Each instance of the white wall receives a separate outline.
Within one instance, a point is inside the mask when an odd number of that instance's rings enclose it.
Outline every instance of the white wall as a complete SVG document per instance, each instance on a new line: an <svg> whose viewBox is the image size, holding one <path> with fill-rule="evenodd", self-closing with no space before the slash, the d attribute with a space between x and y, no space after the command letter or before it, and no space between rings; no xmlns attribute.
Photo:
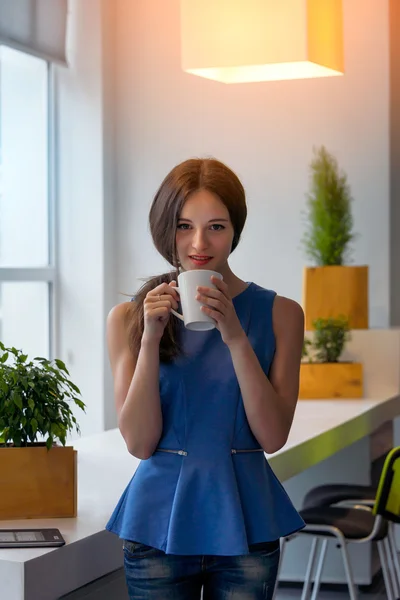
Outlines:
<svg viewBox="0 0 400 600"><path fill-rule="evenodd" d="M391 160L390 179L391 200L390 205L390 251L391 259L390 263L391 299L391 325L400 326L400 262L398 258L400 254L400 239L398 233L400 226L400 172L399 168L400 160L400 38L398 34L400 26L400 3L395 0L389 0L390 30L390 156Z"/></svg>
<svg viewBox="0 0 400 600"><path fill-rule="evenodd" d="M370 265L370 326L386 327L389 321L389 137L388 0L344 0L346 73L344 77L234 85L225 85L183 73L180 65L179 0L117 0L117 122L117 263L118 290L132 292L138 285L137 279L163 270L166 264L153 251L147 225L147 215L153 194L165 174L178 162L191 156L213 155L229 164L242 179L248 193L249 217L242 243L231 259L238 275L301 301L302 269L307 261L299 248L303 229L301 217L308 185L308 169L313 146L323 144L337 157L342 168L347 172L355 199L354 206L355 228L360 235L354 247L354 263Z"/></svg>
<svg viewBox="0 0 400 600"><path fill-rule="evenodd" d="M344 0L346 75L340 78L233 85L229 86L184 74L180 68L179 0L70 0L69 69L57 68L58 198L60 289L62 304L59 316L59 355L70 367L72 378L81 389L88 408L86 417L79 417L84 435L116 425L112 386L105 344L105 319L110 306L125 299L117 292L134 292L141 278L167 268L152 246L147 226L147 215L154 192L167 171L178 162L194 155L213 155L228 163L241 177L248 193L249 218L242 242L231 261L239 276L301 300L302 268L306 261L299 247L303 230L301 216L308 184L308 167L314 145L325 144L348 174L355 199L354 210L356 229L360 235L355 245L354 262L370 264L370 326L386 327L389 319L389 134L388 11L387 0Z"/></svg>

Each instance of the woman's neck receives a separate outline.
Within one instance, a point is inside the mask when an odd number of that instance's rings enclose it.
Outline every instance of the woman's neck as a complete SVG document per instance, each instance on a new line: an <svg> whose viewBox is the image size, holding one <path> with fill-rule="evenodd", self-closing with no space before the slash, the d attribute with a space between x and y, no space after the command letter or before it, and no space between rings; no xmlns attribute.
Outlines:
<svg viewBox="0 0 400 600"><path fill-rule="evenodd" d="M232 298L244 291L248 286L248 284L235 275L230 268L229 265L226 265L225 269L221 269L220 271L223 277L224 282L228 285L230 295Z"/></svg>

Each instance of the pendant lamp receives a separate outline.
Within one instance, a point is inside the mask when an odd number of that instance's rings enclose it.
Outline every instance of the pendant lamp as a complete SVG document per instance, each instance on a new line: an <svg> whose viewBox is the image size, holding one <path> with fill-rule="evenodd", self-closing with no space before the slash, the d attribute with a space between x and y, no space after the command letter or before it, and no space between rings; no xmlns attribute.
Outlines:
<svg viewBox="0 0 400 600"><path fill-rule="evenodd" d="M226 83L236 83L334 76L344 74L343 31L343 17L342 0L181 0L181 42L183 70L192 74Z"/></svg>

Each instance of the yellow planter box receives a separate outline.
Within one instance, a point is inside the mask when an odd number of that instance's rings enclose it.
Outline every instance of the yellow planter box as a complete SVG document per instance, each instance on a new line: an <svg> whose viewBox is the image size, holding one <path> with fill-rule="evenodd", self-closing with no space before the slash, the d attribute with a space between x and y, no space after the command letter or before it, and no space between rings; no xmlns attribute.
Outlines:
<svg viewBox="0 0 400 600"><path fill-rule="evenodd" d="M42 518L77 517L77 452L71 447L53 447L48 451L46 447L40 446L19 448L9 447L0 448L0 520L7 519Z"/></svg>
<svg viewBox="0 0 400 600"><path fill-rule="evenodd" d="M312 324L315 319L345 316L349 319L350 329L368 329L368 266L328 266L324 267L305 267L303 275L303 307L305 314L305 330L310 331L314 329Z"/></svg>
<svg viewBox="0 0 400 600"><path fill-rule="evenodd" d="M363 372L361 363L337 362L339 363L302 363L300 370L300 380L299 399L361 398L363 395Z"/></svg>

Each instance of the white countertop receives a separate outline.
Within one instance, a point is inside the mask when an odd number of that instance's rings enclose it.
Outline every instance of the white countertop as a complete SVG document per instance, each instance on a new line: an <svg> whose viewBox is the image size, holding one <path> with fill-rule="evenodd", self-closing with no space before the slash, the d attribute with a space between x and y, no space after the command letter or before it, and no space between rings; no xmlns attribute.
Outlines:
<svg viewBox="0 0 400 600"><path fill-rule="evenodd" d="M302 400L298 402L295 417L287 443L280 451L268 457L270 463L277 476L282 482L322 461L373 432L382 424L395 418L400 415L400 396L396 390L387 389L387 394L381 397L362 399Z"/></svg>
<svg viewBox="0 0 400 600"><path fill-rule="evenodd" d="M117 537L103 530L119 498L135 471L140 461L129 454L119 431L115 429L75 441L74 446L78 451L78 517L71 519L60 519L0 521L0 528L14 528L57 527L66 539L66 546L58 549L0 549L0 575L4 574L6 568L13 570L41 557L56 553L67 558L68 548L86 540L86 549L89 536L96 536L96 545L100 542L100 536L107 536L106 541ZM371 399L343 400L299 400L289 440L283 449L267 457L279 480L284 481L332 455L374 431L383 423L400 415L400 396L393 390L387 390L387 395Z"/></svg>

